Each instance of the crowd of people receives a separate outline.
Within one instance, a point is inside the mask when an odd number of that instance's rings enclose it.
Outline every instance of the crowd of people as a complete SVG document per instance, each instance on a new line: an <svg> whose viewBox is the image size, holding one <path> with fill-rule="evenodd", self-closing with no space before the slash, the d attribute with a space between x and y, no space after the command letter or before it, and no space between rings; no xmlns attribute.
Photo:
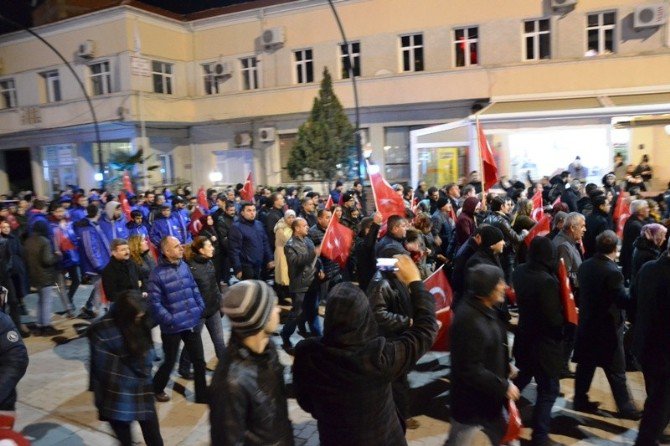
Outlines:
<svg viewBox="0 0 670 446"><path fill-rule="evenodd" d="M222 191L210 189L200 197L186 188L130 194L127 209L117 195L100 190L67 189L49 201L27 195L5 201L0 212L0 283L6 290L8 318L0 319L12 347L29 335L50 336L61 332L52 325L53 301L61 300L65 317L90 319L90 388L101 420L108 421L121 444L132 444L130 424L139 421L147 445L163 445L155 403L171 401L166 389L177 361L179 375L194 382L196 403L209 404L212 444L293 445L282 366L272 336L279 335L281 348L293 358L293 383L298 404L316 419L322 445L406 444L405 430L420 427L410 411L408 373L436 338L435 301L422 282L442 266L453 288L451 342L451 428L447 445L468 444L479 430L499 445L506 431L508 406L534 378L538 388L531 428L533 445L558 444L549 437L552 408L558 396L560 379L574 379L574 410L597 413L599 404L587 396L596 367L605 370L621 418L641 420L637 446L656 445L670 419L670 337L667 329L670 252L667 247L669 193L645 200L640 194L652 167L619 178L621 158L599 184L585 183L575 162L567 170L539 180L513 181L503 178L486 192L478 175L440 187L393 185L407 206L404 215L367 214L367 198L360 181L347 190L340 180L329 194L292 187L258 187L252 200L241 200L242 185ZM356 236L345 264L322 254L322 244L333 215ZM643 413L631 399L626 380L626 370L642 370L648 395ZM570 324L565 314L558 268L562 262L579 311L579 325ZM11 380L0 379L0 410L13 411L16 383L25 371L25 358ZM201 332L206 326L219 363L208 386ZM37 322L30 330L20 319L26 313L23 299L32 289L38 293ZM81 282L95 285L82 309L74 308L74 295ZM551 231L535 234L539 211L551 215ZM233 331L226 346L221 316L228 317ZM624 204L631 210L625 225L614 208ZM378 268L379 259L397 258L396 267ZM280 331L279 304L291 306ZM159 330L163 351L155 349L151 330ZM295 346L291 340L296 331L304 339ZM515 331L513 348L508 345L509 330ZM518 313L518 326L511 327L512 314ZM325 303L325 316L319 316L319 305ZM2 355L0 375L8 363Z"/></svg>

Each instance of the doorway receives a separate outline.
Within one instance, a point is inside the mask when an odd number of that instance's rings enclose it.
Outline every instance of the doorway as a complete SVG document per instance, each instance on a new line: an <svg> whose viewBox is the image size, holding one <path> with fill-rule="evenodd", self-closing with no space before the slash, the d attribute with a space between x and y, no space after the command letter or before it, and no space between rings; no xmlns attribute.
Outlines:
<svg viewBox="0 0 670 446"><path fill-rule="evenodd" d="M9 189L15 194L21 191L34 191L31 166L31 155L29 147L28 148L12 149L3 151L4 155L4 163L8 179Z"/></svg>

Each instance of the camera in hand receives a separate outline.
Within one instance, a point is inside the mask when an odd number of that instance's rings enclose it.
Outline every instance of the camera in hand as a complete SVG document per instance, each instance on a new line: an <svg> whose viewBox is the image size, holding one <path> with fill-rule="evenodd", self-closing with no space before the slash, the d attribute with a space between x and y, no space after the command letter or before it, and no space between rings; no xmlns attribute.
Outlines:
<svg viewBox="0 0 670 446"><path fill-rule="evenodd" d="M379 271L388 271L393 272L398 270L397 264L399 259L395 258L378 258L377 261L376 266Z"/></svg>

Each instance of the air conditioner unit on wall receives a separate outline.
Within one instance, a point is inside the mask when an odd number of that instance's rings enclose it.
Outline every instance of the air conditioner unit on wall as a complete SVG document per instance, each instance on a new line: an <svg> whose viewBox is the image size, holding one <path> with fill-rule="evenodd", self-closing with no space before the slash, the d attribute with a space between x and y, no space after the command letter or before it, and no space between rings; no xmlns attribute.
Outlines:
<svg viewBox="0 0 670 446"><path fill-rule="evenodd" d="M577 4L577 0L551 0L551 6L553 9L557 9L569 7L573 6Z"/></svg>
<svg viewBox="0 0 670 446"><path fill-rule="evenodd" d="M77 56L81 58L89 59L94 57L95 49L95 42L92 40L87 40L79 45L77 52Z"/></svg>
<svg viewBox="0 0 670 446"><path fill-rule="evenodd" d="M283 27L273 27L275 28L270 28L264 31L261 37L262 44L266 47L272 47L284 44L285 40L285 35Z"/></svg>
<svg viewBox="0 0 670 446"><path fill-rule="evenodd" d="M239 147L250 146L251 146L252 142L252 137L251 133L247 132L240 132L235 135L235 146Z"/></svg>
<svg viewBox="0 0 670 446"><path fill-rule="evenodd" d="M275 132L275 128L273 127L267 127L263 128L260 128L258 132L259 137L259 141L264 142L272 142L274 141L276 137Z"/></svg>
<svg viewBox="0 0 670 446"><path fill-rule="evenodd" d="M211 70L214 75L218 77L223 77L232 75L232 65L228 62L220 62L212 64Z"/></svg>
<svg viewBox="0 0 670 446"><path fill-rule="evenodd" d="M636 7L634 15L634 28L637 29L651 28L660 26L666 23L667 17L667 5L660 3L659 4L645 5Z"/></svg>

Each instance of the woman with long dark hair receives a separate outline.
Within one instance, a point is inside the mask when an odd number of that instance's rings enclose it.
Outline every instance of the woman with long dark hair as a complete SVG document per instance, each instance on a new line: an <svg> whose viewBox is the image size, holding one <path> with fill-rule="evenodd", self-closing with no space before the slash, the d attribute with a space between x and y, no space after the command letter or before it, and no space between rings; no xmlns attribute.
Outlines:
<svg viewBox="0 0 670 446"><path fill-rule="evenodd" d="M120 443L124 446L132 446L131 422L138 421L142 430L145 443L149 446L163 446L163 441L155 408L152 374L152 365L153 353L151 337L152 321L146 309L146 302L138 291L129 290L118 295L116 301L106 316L92 325L88 332L91 356L90 361L90 388L94 393L95 404L98 410L100 420L109 422Z"/></svg>

